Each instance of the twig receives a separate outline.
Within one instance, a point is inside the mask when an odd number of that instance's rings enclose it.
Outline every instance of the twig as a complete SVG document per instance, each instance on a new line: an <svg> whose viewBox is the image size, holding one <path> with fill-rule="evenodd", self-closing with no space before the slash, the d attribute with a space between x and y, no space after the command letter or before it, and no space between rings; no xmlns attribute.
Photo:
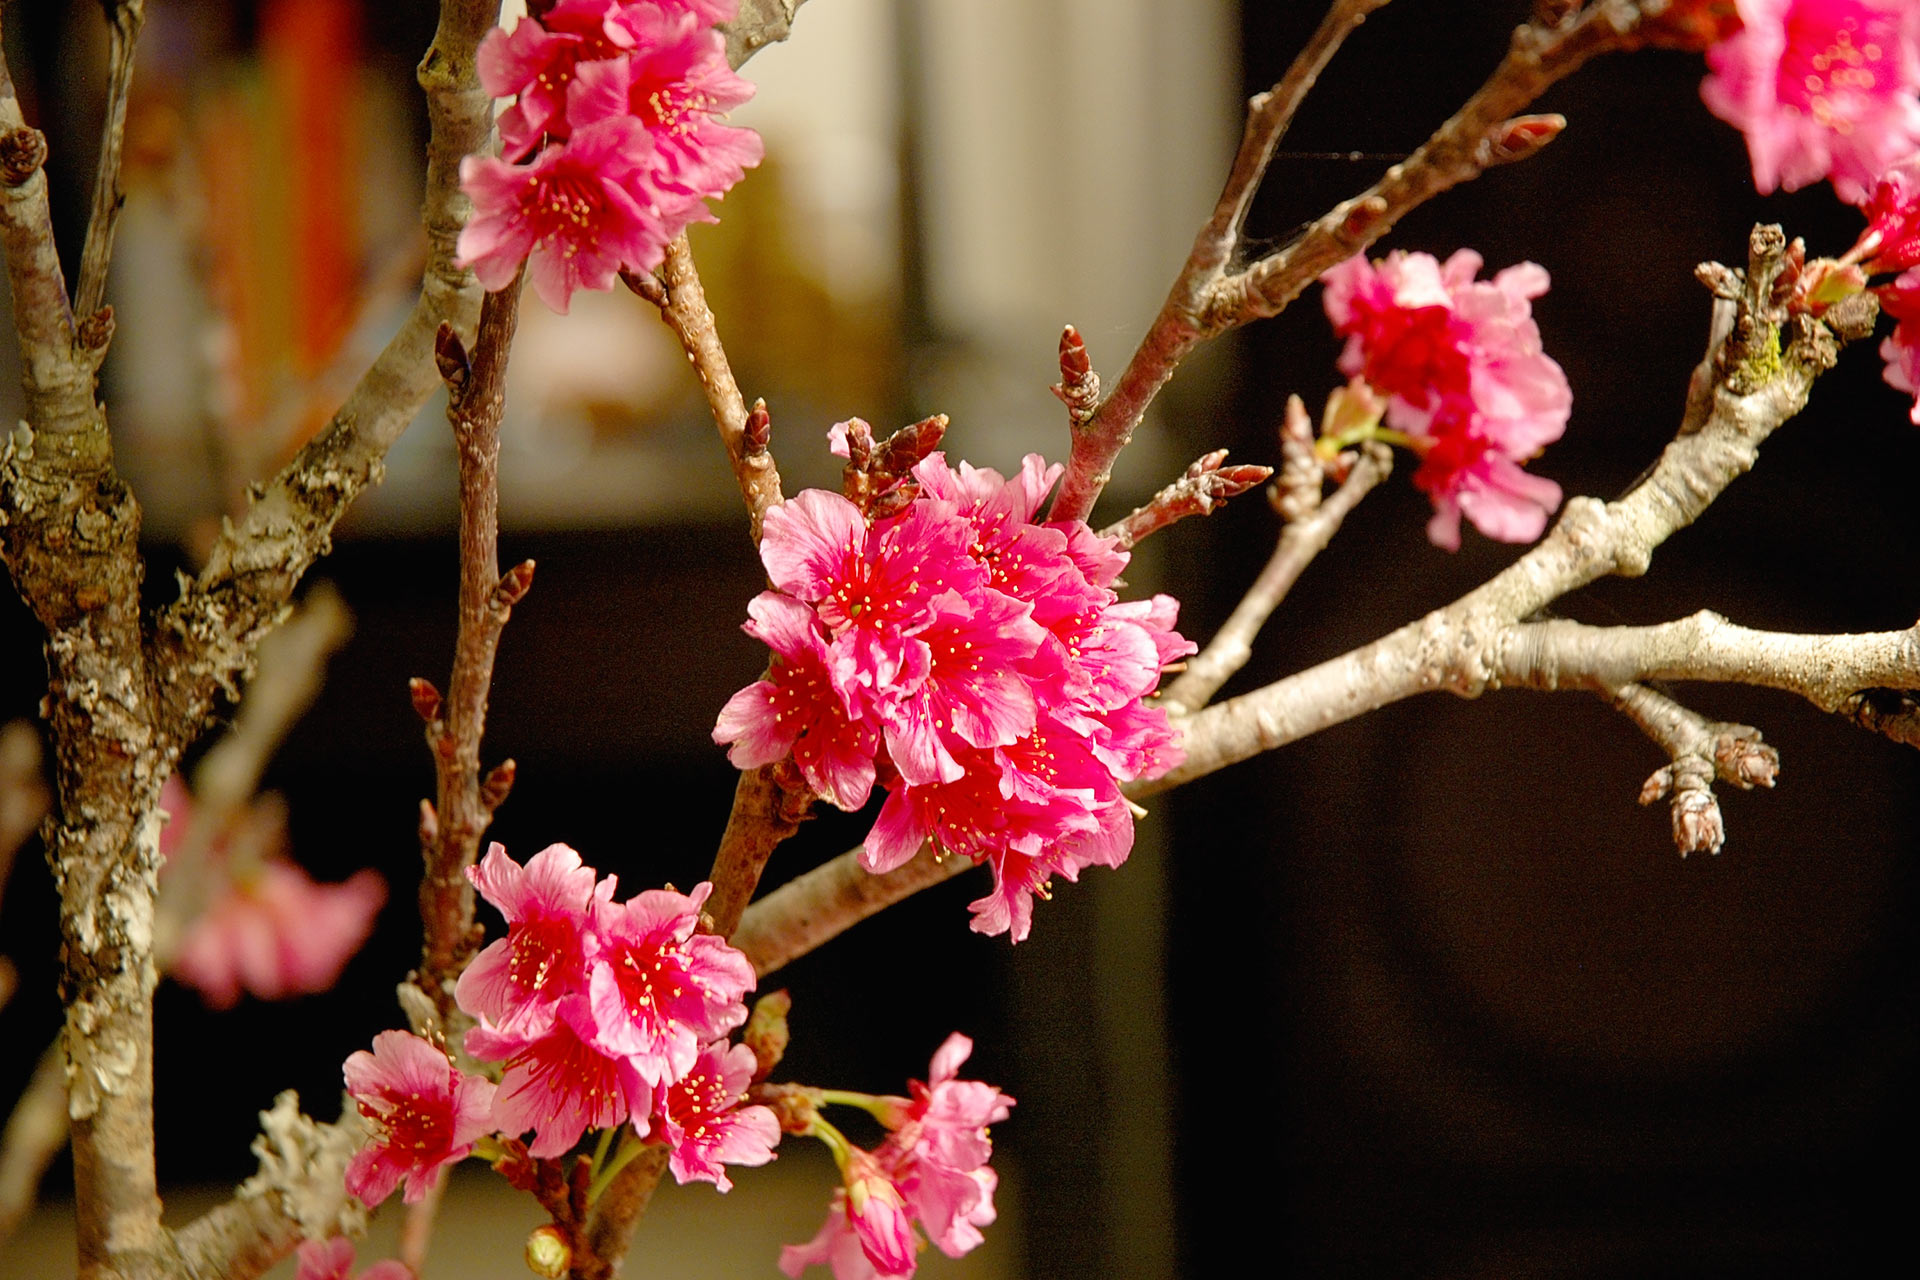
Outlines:
<svg viewBox="0 0 1920 1280"><path fill-rule="evenodd" d="M415 706L428 721L426 734L435 762L437 785L433 824L423 823L425 869L419 899L424 931L422 962L415 983L434 1001L442 1026L458 1044L455 980L478 946L474 928L474 890L465 873L478 856L480 839L513 784L514 762L505 761L481 778L480 752L492 675L500 637L514 606L530 589L535 563L527 560L501 576L498 566L498 468L506 373L519 307L524 269L507 288L486 295L470 357L450 325L441 326L436 355L449 391L448 415L457 447L460 492L458 629L447 697L444 704L424 681L414 681Z"/></svg>
<svg viewBox="0 0 1920 1280"><path fill-rule="evenodd" d="M0 1134L0 1244L10 1238L34 1203L46 1168L68 1137L65 1055L58 1039L46 1049Z"/></svg>
<svg viewBox="0 0 1920 1280"><path fill-rule="evenodd" d="M81 258L73 308L81 319L93 317L103 304L117 218L125 197L119 183L128 102L132 83L137 39L144 21L144 0L108 0L109 46L109 76L107 98L90 213Z"/></svg>
<svg viewBox="0 0 1920 1280"><path fill-rule="evenodd" d="M1251 657L1253 640L1307 566L1326 546L1359 501L1389 474L1392 466L1391 450L1377 442L1364 451L1342 486L1307 516L1284 526L1272 557L1224 625L1201 652L1188 661L1187 668L1161 695L1160 705L1176 718L1200 709Z"/></svg>
<svg viewBox="0 0 1920 1280"><path fill-rule="evenodd" d="M1206 336L1198 330L1208 291L1237 251L1242 224L1272 155L1298 107L1347 36L1388 0L1335 0L1317 29L1274 88L1250 99L1243 138L1216 208L1199 232L1189 256L1158 316L1108 397L1088 421L1076 423L1068 469L1050 513L1054 519L1086 519L1107 480L1113 460L1130 439L1155 395L1184 356Z"/></svg>
<svg viewBox="0 0 1920 1280"><path fill-rule="evenodd" d="M1644 806L1670 796L1673 834L1682 856L1695 851L1718 852L1724 842L1724 820L1710 786L1715 775L1743 789L1773 786L1779 772L1779 753L1762 741L1760 731L1749 726L1711 721L1663 694L1637 683L1597 691L1607 702L1629 718L1669 755L1669 763L1650 776L1640 789L1639 802Z"/></svg>
<svg viewBox="0 0 1920 1280"><path fill-rule="evenodd" d="M1641 16L1635 0L1601 0L1552 24L1538 19L1517 29L1509 53L1485 84L1407 160L1390 168L1380 182L1325 214L1291 244L1236 271L1229 264L1240 246L1239 228L1271 154L1297 104L1347 34L1378 4L1363 0L1338 0L1275 90L1251 99L1246 131L1226 189L1149 331L1087 429L1075 434L1069 468L1052 513L1055 518L1085 518L1110 476L1111 466L1182 359L1199 343L1255 319L1275 315L1325 270L1373 243L1416 205L1493 167L1524 158L1551 140L1565 123L1559 117L1516 115L1547 88L1597 54L1628 45Z"/></svg>
<svg viewBox="0 0 1920 1280"><path fill-rule="evenodd" d="M663 269L664 297L660 313L679 339L697 373L750 516L751 534L757 545L766 511L781 501L780 479L768 445L764 404L757 404L756 431L749 431L749 412L733 376L684 233L668 245Z"/></svg>
<svg viewBox="0 0 1920 1280"><path fill-rule="evenodd" d="M1211 451L1190 465L1180 479L1158 491L1150 501L1101 531L1102 536L1116 538L1121 549L1130 549L1148 536L1191 515L1207 515L1224 502L1267 480L1273 473L1272 468L1256 465L1238 465L1222 469L1228 450Z"/></svg>

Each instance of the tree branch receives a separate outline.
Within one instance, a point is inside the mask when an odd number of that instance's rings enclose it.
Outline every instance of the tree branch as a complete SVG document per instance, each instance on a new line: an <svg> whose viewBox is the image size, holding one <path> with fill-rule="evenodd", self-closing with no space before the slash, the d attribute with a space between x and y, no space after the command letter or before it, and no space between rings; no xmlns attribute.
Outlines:
<svg viewBox="0 0 1920 1280"><path fill-rule="evenodd" d="M1779 771L1779 754L1761 741L1760 731L1749 726L1712 722L1669 697L1643 685L1634 683L1596 691L1637 725L1669 755L1669 763L1653 773L1642 786L1638 801L1644 806L1670 796L1673 836L1683 857L1692 852L1717 852L1724 842L1724 820L1710 786L1715 775L1743 789L1773 786Z"/></svg>
<svg viewBox="0 0 1920 1280"><path fill-rule="evenodd" d="M1388 0L1334 0L1319 26L1274 89L1251 98L1242 140L1216 208L1198 234L1193 247L1160 312L1110 394L1084 423L1077 414L1067 470L1050 512L1050 519L1086 519L1110 476L1111 464L1128 442L1158 392L1187 353L1210 334L1200 329L1209 294L1238 249L1241 227L1273 153L1302 101L1347 36Z"/></svg>
<svg viewBox="0 0 1920 1280"><path fill-rule="evenodd" d="M757 402L751 417L732 373L684 233L668 245L662 273L665 294L658 301L663 317L679 339L697 373L749 513L751 535L757 545L766 511L782 500L780 478L768 445L769 424L764 403Z"/></svg>
<svg viewBox="0 0 1920 1280"><path fill-rule="evenodd" d="M435 760L437 787L432 823L422 822L425 869L419 893L424 934L422 962L415 982L432 1000L451 1043L458 1045L459 1011L453 996L458 974L477 949L473 888L466 876L494 812L511 788L515 767L509 759L481 778L480 749L498 643L513 607L530 589L535 564L527 560L502 576L498 567L498 468L507 365L517 321L524 269L509 286L484 297L471 358L450 325L441 325L436 356L449 390L448 417L456 441L459 473L459 621L447 700L443 703L424 681L414 681L415 706L427 721L427 738Z"/></svg>
<svg viewBox="0 0 1920 1280"><path fill-rule="evenodd" d="M1150 501L1099 532L1101 536L1115 538L1121 550L1130 550L1145 538L1191 515L1210 515L1214 508L1270 478L1273 469L1255 464L1222 468L1229 451L1223 449L1210 452L1191 464L1182 477L1158 491Z"/></svg>
<svg viewBox="0 0 1920 1280"><path fill-rule="evenodd" d="M1560 596L1610 573L1634 577L1646 570L1657 545L1699 516L1733 480L1750 468L1765 437L1803 408L1814 380L1836 360L1840 340L1870 331L1859 316L1833 316L1839 334L1806 317L1777 315L1770 301L1785 255L1785 238L1777 227L1756 227L1750 239L1748 265L1735 324L1716 333L1698 415L1690 412L1679 435L1636 487L1613 504L1577 496L1545 538L1500 574L1454 603L1335 659L1183 718L1186 761L1160 779L1128 785L1131 798L1155 794L1414 694L1445 688L1466 697L1505 685L1615 687L1647 677L1730 679L1797 689L1825 707L1875 727L1919 737L1916 699L1903 692L1920 686L1920 638L1914 631L1857 637L1769 636L1698 617L1667 628L1620 629L1614 646L1574 645L1565 629L1579 624L1520 622ZM924 851L892 876L870 876L850 850L750 906L733 938L763 976L878 911L969 866L937 863Z"/></svg>
<svg viewBox="0 0 1920 1280"><path fill-rule="evenodd" d="M103 304L117 218L125 197L119 183L128 103L132 83L137 40L143 24L145 0L108 0L109 48L109 76L107 98L89 220L84 241L73 307L75 313L84 321L94 316Z"/></svg>
<svg viewBox="0 0 1920 1280"><path fill-rule="evenodd" d="M1272 557L1222 628L1160 697L1159 704L1174 716L1187 715L1203 706L1251 657L1253 640L1308 565L1327 545L1356 504L1391 472L1392 455L1387 446L1374 444L1362 454L1342 486L1310 514L1284 526Z"/></svg>

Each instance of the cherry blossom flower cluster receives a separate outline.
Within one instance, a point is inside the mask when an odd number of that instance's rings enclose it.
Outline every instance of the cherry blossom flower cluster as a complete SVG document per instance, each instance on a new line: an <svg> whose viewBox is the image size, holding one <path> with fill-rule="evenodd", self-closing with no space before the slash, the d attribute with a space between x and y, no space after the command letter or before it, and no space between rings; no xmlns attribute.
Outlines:
<svg viewBox="0 0 1920 1280"><path fill-rule="evenodd" d="M771 672L727 702L713 735L742 770L791 758L809 788L843 810L862 808L877 783L887 794L861 855L865 869L879 874L908 862L923 844L993 865L995 889L971 905L975 931L1024 939L1031 926L1031 901L1057 874L1073 880L1088 865L1118 866L1132 849L1133 818L1119 784L1164 773L1183 758L1163 712L1146 704L1165 666L1195 649L1173 630L1178 604L1169 596L1122 603L1113 587L1129 556L1080 521L1037 523L1036 513L1063 469L1030 454L1014 477L962 463L957 471L936 451L919 461L888 504L895 513L878 517L837 493L807 490L767 512L760 553L774 588L751 601L746 630L774 650ZM847 423L833 434L836 451L847 457Z"/></svg>
<svg viewBox="0 0 1920 1280"><path fill-rule="evenodd" d="M345 1063L348 1090L376 1133L347 1169L347 1189L369 1205L380 1203L405 1176L408 1201L423 1196L442 1168L466 1156L482 1136L535 1134L526 1152L538 1160L564 1155L586 1131L630 1125L637 1136L668 1146L670 1167L680 1181L705 1180L730 1188L722 1164L759 1165L771 1160L780 1130L768 1107L741 1105L754 1068L753 1053L726 1040L747 1017L743 996L756 982L750 961L723 940L695 932L710 884L688 894L652 889L615 904L613 877L599 878L567 845L551 845L521 866L496 843L468 876L508 922L508 933L475 956L457 982L456 999L477 1021L464 1046L476 1059L503 1064L499 1084L459 1071L442 1050L409 1032L387 1031Z"/></svg>
<svg viewBox="0 0 1920 1280"><path fill-rule="evenodd" d="M1548 289L1548 272L1534 263L1505 268L1488 281L1475 280L1483 261L1479 254L1462 248L1443 263L1428 254L1397 251L1376 262L1359 255L1325 272L1323 302L1336 333L1347 339L1338 368L1386 399L1385 421L1422 459L1413 479L1435 505L1427 533L1436 546L1457 550L1463 513L1484 535L1504 541L1525 542L1539 537L1562 495L1556 483L1523 471L1522 464L1563 434L1571 407L1571 391L1560 365L1544 353L1530 302Z"/></svg>
<svg viewBox="0 0 1920 1280"><path fill-rule="evenodd" d="M284 807L269 797L256 802L205 851L209 865L194 869L196 877L217 877L220 886L183 934L167 971L182 983L195 989L208 1007L221 1011L237 1004L243 991L261 999L276 1000L328 990L367 938L387 893L384 879L372 869L361 869L340 884L319 884L284 854L287 845ZM163 791L162 806L171 816L159 839L164 871L176 861L195 803L185 783L175 775Z"/></svg>
<svg viewBox="0 0 1920 1280"><path fill-rule="evenodd" d="M666 245L693 222L714 220L704 201L721 196L763 157L762 142L755 132L719 123L725 113L752 97L753 87L728 67L723 38L712 25L733 18L737 0L561 0L537 19L524 17L511 31L495 30L480 45L477 70L487 92L516 101L499 119L503 157L468 156L461 166L462 188L474 202L474 214L458 239L458 256L488 290L503 288L526 261L534 289L553 310L565 314L575 288L608 290L622 269L645 273L660 265Z"/></svg>
<svg viewBox="0 0 1920 1280"><path fill-rule="evenodd" d="M988 1126L1007 1118L1015 1100L986 1083L957 1079L958 1069L972 1051L972 1040L956 1032L934 1053L927 1082L911 1081L911 1098L874 1099L873 1112L891 1132L876 1150L869 1152L849 1146L832 1134L845 1185L835 1191L825 1224L809 1243L784 1247L778 1265L789 1277L799 1277L811 1264L829 1265L836 1280L870 1280L914 1275L919 1244L915 1222L939 1251L957 1259L982 1242L981 1228L993 1223L997 1176L987 1165L992 1149Z"/></svg>
<svg viewBox="0 0 1920 1280"><path fill-rule="evenodd" d="M385 1260L372 1264L352 1278L351 1269L356 1256L352 1241L342 1236L336 1236L323 1241L310 1240L298 1246L295 1280L414 1280L414 1273L404 1264L396 1260Z"/></svg>

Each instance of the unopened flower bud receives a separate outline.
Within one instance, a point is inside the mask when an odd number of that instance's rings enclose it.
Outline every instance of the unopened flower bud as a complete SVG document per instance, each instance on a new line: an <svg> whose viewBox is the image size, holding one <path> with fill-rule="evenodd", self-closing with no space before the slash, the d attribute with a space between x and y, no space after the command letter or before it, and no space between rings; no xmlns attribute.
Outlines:
<svg viewBox="0 0 1920 1280"><path fill-rule="evenodd" d="M743 451L749 456L765 453L770 446L771 432L770 414L763 399L757 399L749 412L744 427Z"/></svg>
<svg viewBox="0 0 1920 1280"><path fill-rule="evenodd" d="M480 799L489 810L497 809L508 797L516 777L517 766L515 760L508 758L490 770L482 781L480 787Z"/></svg>
<svg viewBox="0 0 1920 1280"><path fill-rule="evenodd" d="M528 559L506 571L499 580L494 593L496 603L501 607L510 608L520 602L531 588L535 570L535 561Z"/></svg>
<svg viewBox="0 0 1920 1280"><path fill-rule="evenodd" d="M1723 847L1725 839L1724 821L1716 800L1710 790L1689 788L1675 792L1672 802L1672 826L1675 842L1683 858L1693 852L1717 853Z"/></svg>
<svg viewBox="0 0 1920 1280"><path fill-rule="evenodd" d="M431 682L423 678L416 677L409 680L409 694L414 709L423 721L431 722L437 717L441 706L441 696Z"/></svg>
<svg viewBox="0 0 1920 1280"><path fill-rule="evenodd" d="M533 1230L528 1236L525 1247L525 1260L531 1272L548 1280L558 1280L567 1275L572 1261L572 1250L566 1234L550 1222Z"/></svg>
<svg viewBox="0 0 1920 1280"><path fill-rule="evenodd" d="M756 1061L755 1080L763 1080L779 1065L790 1038L787 1018L793 1002L787 991L782 988L758 998L742 1034L742 1040L753 1053Z"/></svg>
<svg viewBox="0 0 1920 1280"><path fill-rule="evenodd" d="M1716 743L1715 760L1718 776L1744 789L1756 787L1773 788L1780 769L1780 758L1777 750L1761 741L1757 735L1750 737L1741 736L1723 737Z"/></svg>

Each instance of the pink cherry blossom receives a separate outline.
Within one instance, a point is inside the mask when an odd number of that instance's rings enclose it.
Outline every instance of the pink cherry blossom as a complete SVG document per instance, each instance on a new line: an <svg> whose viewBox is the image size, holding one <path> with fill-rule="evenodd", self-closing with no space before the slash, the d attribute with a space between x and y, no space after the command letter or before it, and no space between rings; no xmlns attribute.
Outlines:
<svg viewBox="0 0 1920 1280"><path fill-rule="evenodd" d="M906 1201L934 1244L950 1257L959 1257L982 1242L980 1229L994 1222L993 1194L998 1180L986 1165L993 1150L987 1127L1006 1119L1015 1100L984 1082L957 1079L958 1069L972 1051L971 1039L956 1032L935 1052L927 1082L911 1081L912 1100L893 1116L895 1130L876 1154L881 1163L892 1169Z"/></svg>
<svg viewBox="0 0 1920 1280"><path fill-rule="evenodd" d="M757 981L751 962L723 939L695 933L701 907L713 887L703 881L690 896L667 890L644 891L623 904L604 906L597 913L595 950L588 987L593 1026L591 1041L601 1051L619 1057L650 1086L664 1086L692 1070L702 1046L745 1022L748 1014L742 997Z"/></svg>
<svg viewBox="0 0 1920 1280"><path fill-rule="evenodd" d="M1709 109L1745 133L1757 188L1764 193L1781 186L1791 191L1829 177L1842 200L1860 203L1889 166L1920 146L1920 7L1907 0L1736 0L1742 29L1706 52L1711 72L1700 89Z"/></svg>
<svg viewBox="0 0 1920 1280"><path fill-rule="evenodd" d="M694 15L673 15L647 4L631 9L637 44L629 56L579 66L568 94L568 113L577 128L593 120L627 116L642 122L654 146L640 182L661 203L667 203L659 193L674 192L700 199L720 197L763 159L764 149L757 132L720 123L719 117L753 97L754 85L734 74L726 62L724 40L717 31L701 27Z"/></svg>
<svg viewBox="0 0 1920 1280"><path fill-rule="evenodd" d="M1886 170L1863 209L1870 221L1846 259L1861 262L1869 272L1900 272L1920 265L1920 154L1915 154Z"/></svg>
<svg viewBox="0 0 1920 1280"><path fill-rule="evenodd" d="M410 1203L421 1199L437 1179L442 1168L467 1156L478 1138L491 1131L495 1087L490 1081L461 1073L441 1050L410 1032L388 1031L375 1036L372 1052L358 1051L347 1058L343 1071L347 1090L375 1132L368 1145L356 1154L346 1170L347 1189L369 1207L384 1202L404 1176L408 1185L403 1199Z"/></svg>
<svg viewBox="0 0 1920 1280"><path fill-rule="evenodd" d="M567 94L579 63L622 56L632 50L640 39L632 17L633 6L614 0L561 0L540 19L524 18L510 32L496 27L480 42L476 62L481 85L495 98L516 97L515 104L502 114L498 122L507 158L519 159L546 138L564 142L572 130L566 114Z"/></svg>
<svg viewBox="0 0 1920 1280"><path fill-rule="evenodd" d="M503 846L495 842L479 864L466 872L482 896L504 914L509 933L480 952L460 975L455 992L460 1008L505 1032L535 1037L552 1024L559 1001L586 988L590 917L595 904L609 901L616 887L613 876L599 881L574 850L563 844L552 845L531 857L524 867L510 860Z"/></svg>
<svg viewBox="0 0 1920 1280"><path fill-rule="evenodd" d="M840 808L851 811L865 805L874 783L878 732L873 725L852 719L828 672L826 640L813 608L777 592L763 592L749 603L747 632L769 645L777 659L768 677L741 690L724 706L712 735L715 743L730 744L729 760L743 771L774 763L790 754L810 787Z"/></svg>
<svg viewBox="0 0 1920 1280"><path fill-rule="evenodd" d="M780 1139L780 1126L771 1108L759 1105L741 1106L757 1065L752 1049L718 1040L703 1049L692 1069L667 1089L659 1103L655 1137L669 1146L669 1166L678 1182L710 1180L721 1193L731 1189L724 1165L759 1166L771 1161Z"/></svg>
<svg viewBox="0 0 1920 1280"><path fill-rule="evenodd" d="M224 1010L238 1002L242 989L268 1000L327 990L370 933L374 918L386 899L386 884L377 872L364 868L341 884L318 885L297 865L278 857L267 859L252 871L236 876L188 930L169 971L199 992L210 1007Z"/></svg>
<svg viewBox="0 0 1920 1280"><path fill-rule="evenodd" d="M309 1240L301 1243L296 1252L297 1264L295 1280L348 1280L355 1257L353 1241L341 1235L325 1240ZM413 1272L401 1262L389 1259L374 1263L358 1274L358 1280L414 1280Z"/></svg>
<svg viewBox="0 0 1920 1280"><path fill-rule="evenodd" d="M627 1057L605 1053L590 1042L595 1027L584 996L574 995L562 1001L550 1026L535 1038L504 1032L483 1022L466 1034L465 1047L476 1059L504 1062L503 1076L493 1101L492 1127L510 1136L535 1131L529 1153L540 1160L564 1155L588 1129L610 1128L630 1121L637 1133L646 1133L652 1102L651 1089Z"/></svg>
<svg viewBox="0 0 1920 1280"><path fill-rule="evenodd" d="M1891 386L1917 396L1910 416L1915 425L1920 425L1920 266L1907 271L1891 283L1876 290L1886 313L1897 321L1892 334L1881 344L1880 355L1886 363L1883 373L1884 380Z"/></svg>
<svg viewBox="0 0 1920 1280"><path fill-rule="evenodd" d="M1457 549L1459 517L1464 514L1486 535L1504 541L1532 541L1561 499L1557 484L1522 472L1520 465L1563 434L1571 407L1571 392L1561 367L1544 353L1530 302L1548 289L1547 272L1533 263L1504 268L1489 281L1476 281L1482 257L1463 248L1442 264L1428 254L1396 252L1376 263L1357 256L1325 273L1324 305L1336 331L1348 340L1339 362L1342 371L1387 395L1386 423L1407 436L1423 462L1414 482L1433 499L1436 512L1428 536L1445 549Z"/></svg>
<svg viewBox="0 0 1920 1280"><path fill-rule="evenodd" d="M621 268L649 271L661 262L669 234L659 212L649 210L633 191L653 145L642 124L631 117L616 117L576 129L565 144L546 148L528 165L515 165L494 157L470 156L461 162L461 186L474 203L474 213L457 242L457 264L472 268L483 287L493 291L508 285L525 261L535 290L551 309L564 315L575 288L610 289Z"/></svg>

